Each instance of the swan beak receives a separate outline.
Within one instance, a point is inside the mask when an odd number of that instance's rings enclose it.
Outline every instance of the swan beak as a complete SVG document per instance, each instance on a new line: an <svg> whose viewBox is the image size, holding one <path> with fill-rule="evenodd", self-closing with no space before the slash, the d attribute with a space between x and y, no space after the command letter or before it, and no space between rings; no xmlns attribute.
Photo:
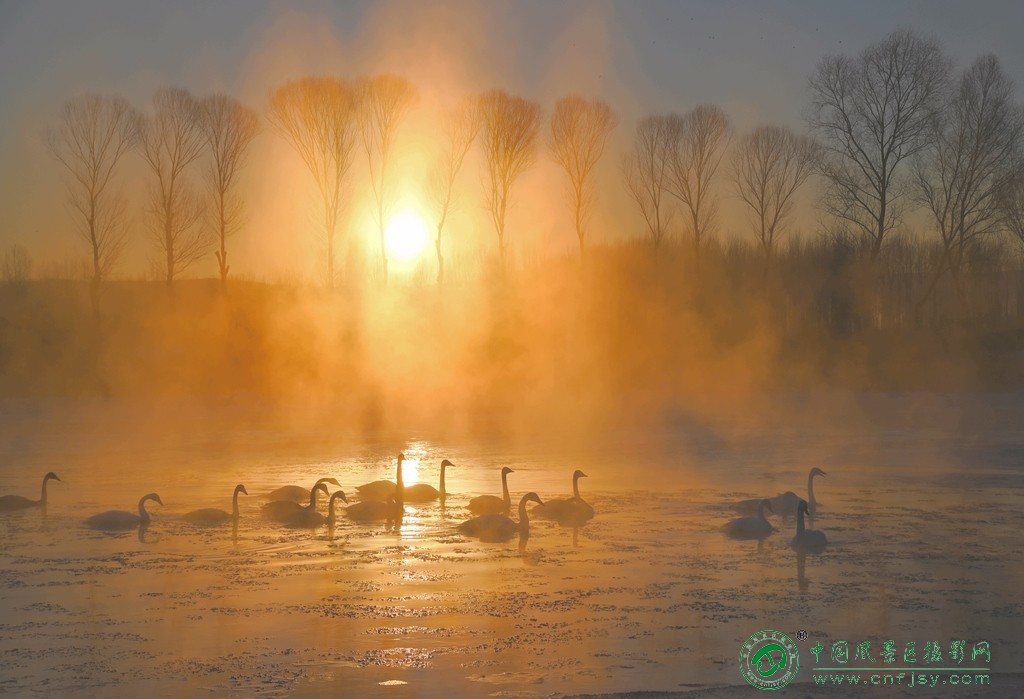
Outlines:
<svg viewBox="0 0 1024 699"><path fill-rule="evenodd" d="M239 490L239 492L243 494L248 495L248 493L245 487L243 485Z"/></svg>
<svg viewBox="0 0 1024 699"><path fill-rule="evenodd" d="M339 491L341 500L347 504L349 503L349 502L344 492Z"/></svg>

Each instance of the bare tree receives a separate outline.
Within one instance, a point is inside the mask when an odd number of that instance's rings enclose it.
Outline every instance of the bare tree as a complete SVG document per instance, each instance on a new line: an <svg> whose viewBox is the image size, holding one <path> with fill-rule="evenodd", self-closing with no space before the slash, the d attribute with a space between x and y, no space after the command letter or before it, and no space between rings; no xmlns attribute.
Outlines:
<svg viewBox="0 0 1024 699"><path fill-rule="evenodd" d="M699 255L702 242L712 233L718 206L712 193L712 182L726 150L731 134L730 123L723 110L715 105L700 105L681 117L671 115L667 120L670 145L667 190L682 203L689 216L689 225L695 249Z"/></svg>
<svg viewBox="0 0 1024 699"><path fill-rule="evenodd" d="M980 237L995 234L1005 227L1004 209L1000 208L1004 194L1022 174L1021 154L1024 149L1024 113L1013 102L1013 84L995 56L987 55L976 60L961 76L958 87L938 120L925 148L915 161L916 196L930 211L943 243L943 256L935 279L947 266L960 292L962 268L968 246Z"/></svg>
<svg viewBox="0 0 1024 699"><path fill-rule="evenodd" d="M594 199L593 173L598 161L602 156L608 137L618 121L607 104L598 100L588 101L578 96L572 95L559 100L552 115L549 147L555 160L565 171L569 181L570 202L574 213L575 228L579 243L581 259L584 253L584 226Z"/></svg>
<svg viewBox="0 0 1024 699"><path fill-rule="evenodd" d="M152 230L154 242L163 257L165 280L170 286L177 275L206 255L210 239L198 224L203 212L203 202L190 186L185 169L203 153L205 144L199 104L188 91L178 88L160 89L153 97L153 113L139 117L139 142L142 155L155 176L150 186L150 212L153 221Z"/></svg>
<svg viewBox="0 0 1024 699"><path fill-rule="evenodd" d="M275 90L271 97L269 121L294 147L312 175L320 197L323 210L323 240L325 244L328 286L333 289L335 279L334 240L343 197L345 180L352 163L351 153L355 140L355 109L353 91L347 83L332 77L308 77L289 82Z"/></svg>
<svg viewBox="0 0 1024 699"><path fill-rule="evenodd" d="M541 121L541 110L539 104L509 94L503 90L491 90L480 96L480 113L487 170L486 193L486 204L496 230L502 264L506 262L505 231L505 219L511 188L518 177L534 160L536 153L536 143Z"/></svg>
<svg viewBox="0 0 1024 699"><path fill-rule="evenodd" d="M767 126L758 128L741 138L734 149L730 174L737 195L749 208L755 233L767 260L771 260L777 240L785 233L785 222L792 211L794 195L813 172L818 155L818 146L811 138L797 134L785 127Z"/></svg>
<svg viewBox="0 0 1024 699"><path fill-rule="evenodd" d="M1024 171L1020 176L1009 183L1000 194L999 199L1000 212L1004 227L1024 248ZM1020 168L1024 170L1024 165Z"/></svg>
<svg viewBox="0 0 1024 699"><path fill-rule="evenodd" d="M20 244L13 244L6 249L0 262L0 277L4 281L17 286L23 286L31 275L32 259L25 247Z"/></svg>
<svg viewBox="0 0 1024 699"><path fill-rule="evenodd" d="M120 258L127 244L127 237L123 201L115 187L115 170L123 155L136 145L138 135L136 114L127 101L120 97L85 94L65 101L58 126L46 134L50 150L66 169L68 176L66 183L70 205L76 214L78 234L88 245L92 264L90 287L94 314L98 314L100 285Z"/></svg>
<svg viewBox="0 0 1024 699"><path fill-rule="evenodd" d="M438 265L437 284L443 283L444 271L444 259L442 253L442 234L445 223L454 206L454 186L466 156L480 129L479 103L475 100L467 100L448 112L443 117L443 138L440 155L431 174L429 182L429 195L438 215L437 232L435 243Z"/></svg>
<svg viewBox="0 0 1024 699"><path fill-rule="evenodd" d="M623 172L628 191L636 203L646 224L648 235L656 252L667 231L671 218L671 212L663 199L666 190L671 146L670 137L669 118L664 116L647 116L637 125L632 150L624 159Z"/></svg>
<svg viewBox="0 0 1024 699"><path fill-rule="evenodd" d="M215 94L203 99L200 106L203 131L211 156L210 166L207 173L213 201L213 209L219 249L215 251L222 285L226 284L230 266L227 261L226 239L240 228L244 219L243 201L235 192L239 170L244 163L249 145L261 129L256 112L234 99L223 94Z"/></svg>
<svg viewBox="0 0 1024 699"><path fill-rule="evenodd" d="M931 132L948 80L950 64L935 41L920 38L908 30L899 30L866 49L857 59L836 55L824 57L809 80L811 102L807 118L809 124L821 139L825 156L821 161L821 172L828 182L822 205L826 211L861 233L869 241L871 258L876 260L886 236L899 221L908 189L907 178L902 175L901 165L923 148Z"/></svg>
<svg viewBox="0 0 1024 699"><path fill-rule="evenodd" d="M416 92L413 84L401 77L390 75L380 75L360 82L357 87L358 121L367 158L371 184L375 200L374 214L379 234L379 240L384 284L388 281L388 261L385 243L385 228L390 208L391 181L387 178L394 139L401 121L415 100Z"/></svg>

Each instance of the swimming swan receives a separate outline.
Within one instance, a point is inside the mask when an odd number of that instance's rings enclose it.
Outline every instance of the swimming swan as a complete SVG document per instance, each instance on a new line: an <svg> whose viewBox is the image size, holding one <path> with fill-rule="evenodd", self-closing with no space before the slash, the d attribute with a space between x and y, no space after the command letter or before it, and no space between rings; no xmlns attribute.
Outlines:
<svg viewBox="0 0 1024 699"><path fill-rule="evenodd" d="M44 507L47 502L47 484L49 480L62 481L54 472L48 472L44 477L42 483L41 496L39 500L34 500L18 495L7 495L0 497L0 511L13 511L27 509L34 507Z"/></svg>
<svg viewBox="0 0 1024 699"><path fill-rule="evenodd" d="M365 522L385 520L400 520L404 513L404 484L402 474L402 464L405 458L403 453L399 453L397 458L396 477L396 486L393 495L387 497L386 501L372 500L363 500L346 508L346 513L349 518L361 522Z"/></svg>
<svg viewBox="0 0 1024 699"><path fill-rule="evenodd" d="M222 524L233 521L237 522L239 516L238 497L240 493L248 495L247 491L244 485L240 484L235 487L232 500L233 504L232 514L217 508L206 508L193 511L183 515L182 519L193 524L210 525Z"/></svg>
<svg viewBox="0 0 1024 699"><path fill-rule="evenodd" d="M413 484L404 488L404 501L407 502L417 503L428 502L439 499L444 499L447 494L445 490L445 469L449 466L455 466L448 459L444 459L441 463L440 468L440 473L439 488L437 489L428 484L422 483Z"/></svg>
<svg viewBox="0 0 1024 699"><path fill-rule="evenodd" d="M529 536L529 518L526 509L526 503L532 501L544 506L543 502L535 492L529 492L522 497L519 504L519 522L517 523L504 514L486 514L466 521L458 525L457 529L464 534L478 538L484 542L504 542L519 534L519 549L524 550Z"/></svg>
<svg viewBox="0 0 1024 699"><path fill-rule="evenodd" d="M796 516L798 504L802 499L790 490L770 498L774 513L788 519ZM814 496L813 477L827 475L821 468L814 467L809 472L807 484L809 505L808 510L812 517L815 513L817 504ZM739 502L734 506L739 512L750 513L756 512L762 499L756 498Z"/></svg>
<svg viewBox="0 0 1024 699"><path fill-rule="evenodd" d="M797 512L797 524L796 535L791 542L791 547L799 551L810 552L815 553L823 551L827 545L827 540L825 535L822 531L809 529L805 529L804 517L808 510L808 502L801 500L798 505Z"/></svg>
<svg viewBox="0 0 1024 699"><path fill-rule="evenodd" d="M577 469L573 474L573 497L568 499L549 499L544 505L533 508L533 514L548 519L555 520L563 524L581 524L593 518L595 509L580 497L578 482L580 477L588 477L585 473Z"/></svg>
<svg viewBox="0 0 1024 699"><path fill-rule="evenodd" d="M329 518L321 514L315 509L304 508L299 512L290 517L287 521L287 524L294 527L312 528L318 527L329 523L333 524L335 517L334 513L335 501L339 498L347 503L348 501L343 491L339 490L332 494L329 503Z"/></svg>
<svg viewBox="0 0 1024 699"><path fill-rule="evenodd" d="M384 480L379 480L358 486L356 488L361 500L374 500L385 501L389 497L394 496L397 486L396 481ZM400 462L405 459L404 454L399 453Z"/></svg>
<svg viewBox="0 0 1024 699"><path fill-rule="evenodd" d="M287 485L276 489L266 495L267 499L274 501L291 501L301 505L308 500L310 494L310 490L297 485ZM321 483L328 483L340 487L340 483L334 478L321 478L316 483L317 486Z"/></svg>
<svg viewBox="0 0 1024 699"><path fill-rule="evenodd" d="M110 531L129 530L149 523L151 518L145 508L146 500L152 500L161 505L164 504L157 493L149 493L140 499L138 505L138 515L125 511L113 510L94 515L86 520L86 525L92 528Z"/></svg>
<svg viewBox="0 0 1024 699"><path fill-rule="evenodd" d="M469 502L468 508L474 515L497 514L502 514L507 516L510 512L511 506L511 500L507 483L507 475L514 472L510 467L503 467L501 471L502 485L503 494L502 499L492 495L483 495L472 498Z"/></svg>
<svg viewBox="0 0 1024 699"><path fill-rule="evenodd" d="M316 500L319 492L323 492L325 495L329 493L326 484L318 481L310 491L309 500L308 505L304 506L287 500L270 502L263 506L262 512L263 516L274 521L285 522L296 516L301 514L304 510L316 511Z"/></svg>
<svg viewBox="0 0 1024 699"><path fill-rule="evenodd" d="M349 502L345 494L341 489L332 494L329 502L328 511L329 513L326 519L327 526L334 527L337 521L336 506L336 501L340 499L347 503Z"/></svg>
<svg viewBox="0 0 1024 699"><path fill-rule="evenodd" d="M765 510L773 511L770 499L761 499L758 509L758 515L754 517L743 517L732 520L723 526L723 531L729 536L739 539L763 539L776 530L769 522L765 515Z"/></svg>

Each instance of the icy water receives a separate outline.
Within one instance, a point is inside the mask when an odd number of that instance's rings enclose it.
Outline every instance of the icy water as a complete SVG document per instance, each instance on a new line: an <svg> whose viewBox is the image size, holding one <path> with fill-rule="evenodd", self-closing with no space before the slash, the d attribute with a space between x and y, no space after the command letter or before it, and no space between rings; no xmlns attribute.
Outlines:
<svg viewBox="0 0 1024 699"><path fill-rule="evenodd" d="M736 658L742 641L758 630L807 631L801 654L816 641L911 641L988 640L993 674L1024 671L1024 569L1020 539L1024 515L1024 402L1013 396L904 396L823 398L823 407L792 399L787 420L676 418L654 434L608 433L587 447L550 440L530 445L414 436L359 441L299 430L205 428L198 418L184 431L151 438L128 426L141 407L5 402L0 491L37 497L42 474L53 469L64 481L50 484L48 509L0 515L0 694L63 696L367 696L400 697L549 696L742 685ZM262 496L276 487L333 475L353 497L356 484L392 477L397 450L406 454L405 481L436 484L438 464L448 457L447 504L408 505L401 527L353 524L343 517L334 529L294 530L261 520ZM587 471L580 488L598 515L578 531L534 519L526 553L509 544L485 544L455 532L471 495L500 492L499 469L507 464L513 500L529 489L545 498L569 495L573 469ZM830 539L825 553L800 557L788 547L794 525L772 518L781 530L761 543L729 540L718 529L734 515L723 503L791 489L804 496L808 468L816 464L829 474L814 485L821 508L813 524ZM88 515L110 509L134 510L140 495L157 491L166 506L149 505L154 521L145 531L106 535L83 526ZM179 517L200 506L228 509L236 483L246 484L238 527L194 528Z"/></svg>

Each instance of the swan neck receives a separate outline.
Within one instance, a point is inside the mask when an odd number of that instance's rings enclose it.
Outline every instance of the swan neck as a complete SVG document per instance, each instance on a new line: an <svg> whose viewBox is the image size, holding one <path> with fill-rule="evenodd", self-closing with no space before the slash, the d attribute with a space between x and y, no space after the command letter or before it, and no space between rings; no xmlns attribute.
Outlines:
<svg viewBox="0 0 1024 699"><path fill-rule="evenodd" d="M813 485L813 479L814 475L813 472L808 476L808 484L807 488L808 492L808 500L809 504L815 502L814 492Z"/></svg>
<svg viewBox="0 0 1024 699"><path fill-rule="evenodd" d="M317 495L319 491L319 488L315 486L311 491L309 500L308 509L316 509Z"/></svg>
<svg viewBox="0 0 1024 699"><path fill-rule="evenodd" d="M439 492L441 496L445 496L445 471L446 467L443 463L440 468Z"/></svg>
<svg viewBox="0 0 1024 699"><path fill-rule="evenodd" d="M797 537L804 533L805 529L804 511L802 507L799 507L797 515Z"/></svg>
<svg viewBox="0 0 1024 699"><path fill-rule="evenodd" d="M524 539L529 536L529 519L526 506L526 500L520 502L519 507L519 526L521 545Z"/></svg>
<svg viewBox="0 0 1024 699"><path fill-rule="evenodd" d="M233 518L238 520L239 514L239 507L238 502L239 490L235 490L233 497Z"/></svg>
<svg viewBox="0 0 1024 699"><path fill-rule="evenodd" d="M39 503L45 505L47 501L47 488L48 478L44 477L41 488L41 495Z"/></svg>
<svg viewBox="0 0 1024 699"><path fill-rule="evenodd" d="M511 503L510 495L507 483L507 473L502 473L503 500L505 501L506 507L510 507Z"/></svg>
<svg viewBox="0 0 1024 699"><path fill-rule="evenodd" d="M139 516L142 522L150 522L150 517L145 507L146 498L144 496L139 502L138 506Z"/></svg>
<svg viewBox="0 0 1024 699"><path fill-rule="evenodd" d="M577 473L573 478L573 494L575 499L579 501L580 497L578 482L580 477Z"/></svg>

